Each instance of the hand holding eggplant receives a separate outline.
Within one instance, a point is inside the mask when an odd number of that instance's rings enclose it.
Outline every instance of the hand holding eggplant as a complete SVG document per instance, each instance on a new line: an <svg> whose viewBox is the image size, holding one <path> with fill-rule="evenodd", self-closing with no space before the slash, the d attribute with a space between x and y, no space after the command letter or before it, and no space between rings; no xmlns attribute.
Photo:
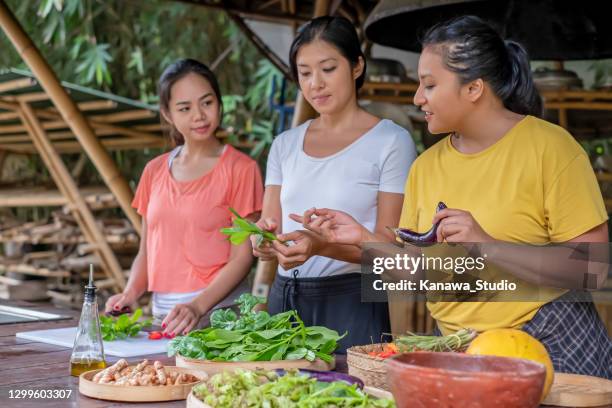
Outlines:
<svg viewBox="0 0 612 408"><path fill-rule="evenodd" d="M442 242L438 238L439 219L437 222L434 218L433 226L428 231L424 233L420 233L413 231L409 229L399 228L392 228L388 227L396 236L406 243L421 244L427 243L432 244L436 242ZM447 208L443 202L439 202L436 209L436 214L443 210Z"/></svg>
<svg viewBox="0 0 612 408"><path fill-rule="evenodd" d="M462 243L474 243L493 242L496 240L485 232L483 228L478 223L470 212L457 209L446 208L436 213L432 222L438 225L436 236L437 242Z"/></svg>

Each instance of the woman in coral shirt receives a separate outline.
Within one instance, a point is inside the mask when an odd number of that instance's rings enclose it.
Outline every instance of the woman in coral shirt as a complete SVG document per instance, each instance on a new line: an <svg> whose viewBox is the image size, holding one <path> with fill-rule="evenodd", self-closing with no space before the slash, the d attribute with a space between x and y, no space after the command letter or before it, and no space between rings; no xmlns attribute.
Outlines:
<svg viewBox="0 0 612 408"><path fill-rule="evenodd" d="M258 165L254 160L230 146L223 144L214 136L222 117L221 93L215 76L204 64L188 58L176 62L166 69L159 81L160 106L163 117L171 126L171 136L177 148L150 161L145 167L132 204L143 217L143 228L140 248L132 266L127 286L122 293L113 296L106 302L106 311L119 310L135 301L147 290L153 292L153 314L156 321L161 321L165 334L169 336L185 334L194 327L205 313L231 293L247 275L252 262L250 241L234 247L218 230L232 224L229 207L254 220L262 208L263 185Z"/></svg>

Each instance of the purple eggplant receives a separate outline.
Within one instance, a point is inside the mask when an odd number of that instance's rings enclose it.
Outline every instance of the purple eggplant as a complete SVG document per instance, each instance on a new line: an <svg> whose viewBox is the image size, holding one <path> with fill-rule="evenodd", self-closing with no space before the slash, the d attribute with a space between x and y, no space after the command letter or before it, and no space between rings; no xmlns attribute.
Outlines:
<svg viewBox="0 0 612 408"><path fill-rule="evenodd" d="M435 243L437 235L438 222L431 227L431 229L424 233L419 233L408 229L398 228L391 228L395 235L405 242L410 243ZM443 202L439 202L436 209L436 213L448 207Z"/></svg>
<svg viewBox="0 0 612 408"><path fill-rule="evenodd" d="M350 385L357 384L357 388L363 389L364 385L362 380L354 376L338 372L326 371L317 371L305 369L299 369L299 373L307 375L310 377L316 378L317 381L322 382L329 382L342 381ZM275 372L280 376L284 375L287 372L283 369L276 369Z"/></svg>

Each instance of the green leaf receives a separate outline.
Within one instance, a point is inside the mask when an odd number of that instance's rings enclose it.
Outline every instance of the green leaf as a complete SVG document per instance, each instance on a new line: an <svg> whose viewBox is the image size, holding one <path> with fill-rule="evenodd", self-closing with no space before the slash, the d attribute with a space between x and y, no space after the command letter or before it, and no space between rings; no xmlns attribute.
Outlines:
<svg viewBox="0 0 612 408"><path fill-rule="evenodd" d="M285 359L290 360L297 360L305 358L309 350L303 347L302 347L288 353L285 357Z"/></svg>
<svg viewBox="0 0 612 408"><path fill-rule="evenodd" d="M250 232L246 231L240 231L242 232L237 232L232 234L229 239L231 243L235 245L239 245L246 241L249 237L250 236Z"/></svg>
<svg viewBox="0 0 612 408"><path fill-rule="evenodd" d="M139 308L131 315L130 322L132 323L136 323L142 315L142 310L143 309Z"/></svg>

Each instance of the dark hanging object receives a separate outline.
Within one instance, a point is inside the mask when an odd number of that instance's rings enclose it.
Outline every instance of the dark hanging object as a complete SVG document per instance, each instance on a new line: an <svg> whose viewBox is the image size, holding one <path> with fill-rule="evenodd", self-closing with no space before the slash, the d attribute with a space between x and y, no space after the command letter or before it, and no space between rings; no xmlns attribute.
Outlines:
<svg viewBox="0 0 612 408"><path fill-rule="evenodd" d="M612 1L607 0L452 0L381 0L371 13L364 24L367 37L374 43L420 53L419 39L425 30L437 23L453 17L469 14L477 15L493 24L504 37L523 43L532 60L557 60L600 59L612 57Z"/></svg>

